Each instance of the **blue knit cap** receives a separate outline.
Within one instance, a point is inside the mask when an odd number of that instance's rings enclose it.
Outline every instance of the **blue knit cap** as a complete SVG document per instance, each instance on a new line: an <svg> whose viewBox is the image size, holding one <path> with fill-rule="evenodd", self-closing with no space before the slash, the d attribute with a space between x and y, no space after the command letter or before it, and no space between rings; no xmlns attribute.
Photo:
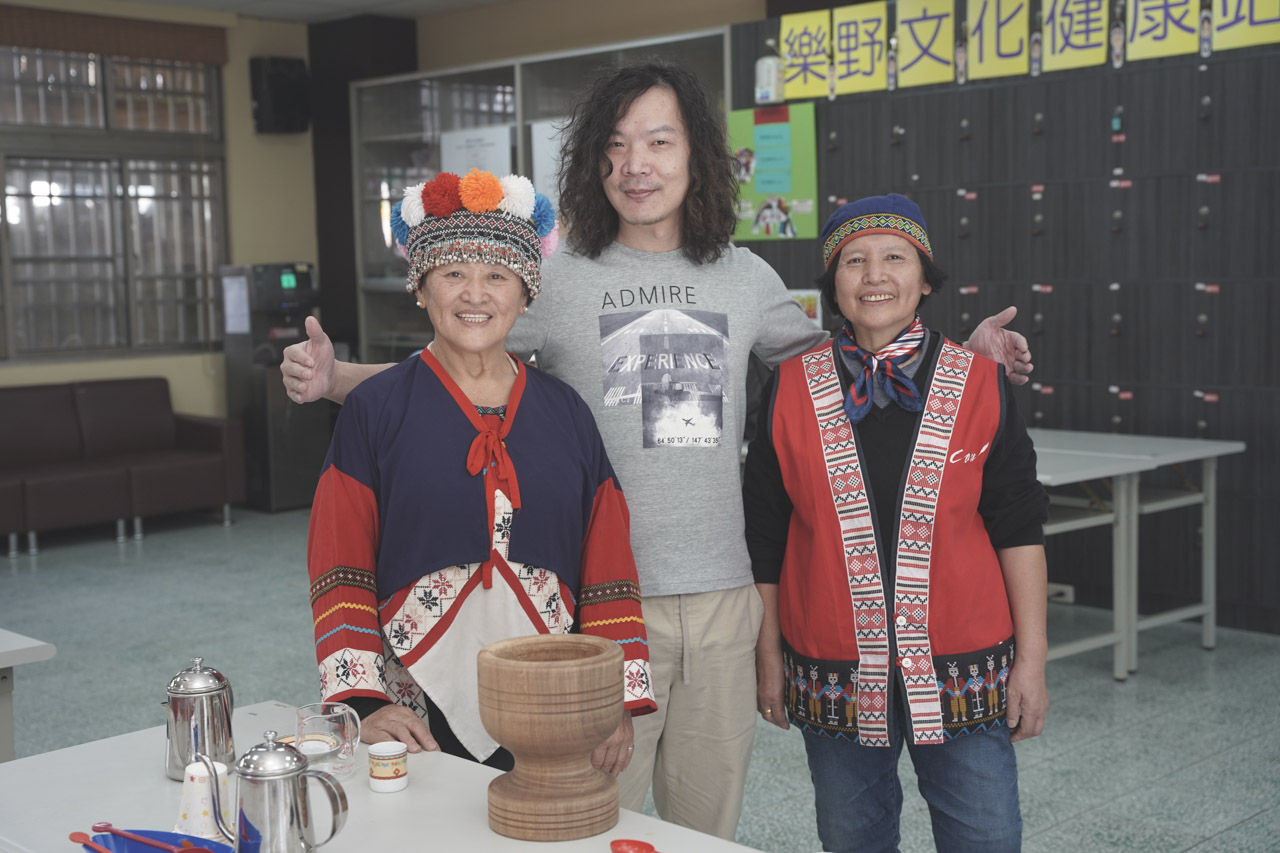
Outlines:
<svg viewBox="0 0 1280 853"><path fill-rule="evenodd" d="M924 219L917 203L899 194L892 193L883 196L866 197L843 205L830 216L821 232L824 268L828 268L832 260L838 257L843 246L854 238L867 234L884 233L898 234L919 248L932 260L933 256Z"/></svg>

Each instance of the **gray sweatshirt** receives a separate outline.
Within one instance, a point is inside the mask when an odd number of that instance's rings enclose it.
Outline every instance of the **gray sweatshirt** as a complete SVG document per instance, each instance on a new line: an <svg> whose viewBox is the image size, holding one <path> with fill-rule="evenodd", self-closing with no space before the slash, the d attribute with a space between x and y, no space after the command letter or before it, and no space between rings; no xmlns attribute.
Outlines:
<svg viewBox="0 0 1280 853"><path fill-rule="evenodd" d="M537 366L572 385L591 407L631 511L631 540L644 596L705 592L738 587L754 582L745 543L738 454L744 425L748 355L753 351L771 367L829 337L806 317L771 267L748 250L731 246L717 262L695 266L679 252L647 253L614 243L594 261L565 249L543 263L544 289L508 337L508 348L522 356L535 355Z"/></svg>

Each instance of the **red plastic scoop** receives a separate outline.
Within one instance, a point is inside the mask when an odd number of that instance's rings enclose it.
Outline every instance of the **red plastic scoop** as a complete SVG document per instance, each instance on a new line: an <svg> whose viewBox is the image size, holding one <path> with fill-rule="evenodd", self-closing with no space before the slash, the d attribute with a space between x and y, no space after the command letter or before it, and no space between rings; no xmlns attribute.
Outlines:
<svg viewBox="0 0 1280 853"><path fill-rule="evenodd" d="M111 851L95 842L92 839L89 835L83 832L72 832L69 836L69 840L77 844L87 846L99 853L111 853Z"/></svg>

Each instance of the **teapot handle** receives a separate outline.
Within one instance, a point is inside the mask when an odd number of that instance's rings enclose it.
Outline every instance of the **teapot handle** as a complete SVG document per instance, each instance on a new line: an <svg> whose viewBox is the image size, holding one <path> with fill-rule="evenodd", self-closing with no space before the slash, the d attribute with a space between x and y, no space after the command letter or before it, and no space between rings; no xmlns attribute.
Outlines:
<svg viewBox="0 0 1280 853"><path fill-rule="evenodd" d="M194 758L202 763L208 772L210 780L210 790L212 801L212 809L216 824L220 832L229 840L235 841L237 834L227 827L223 819L221 805L219 801L219 778L212 761L208 756L198 753L194 753Z"/></svg>
<svg viewBox="0 0 1280 853"><path fill-rule="evenodd" d="M336 778L327 772L308 769L303 772L304 777L313 777L324 787L332 809L332 824L331 831L328 837L314 846L318 847L323 846L333 839L345 824L348 812L348 802L343 788Z"/></svg>

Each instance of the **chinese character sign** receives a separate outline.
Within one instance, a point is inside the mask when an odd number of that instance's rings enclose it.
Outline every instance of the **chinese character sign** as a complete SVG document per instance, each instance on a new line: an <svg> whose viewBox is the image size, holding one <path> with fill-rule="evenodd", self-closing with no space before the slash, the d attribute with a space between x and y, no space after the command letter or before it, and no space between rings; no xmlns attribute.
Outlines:
<svg viewBox="0 0 1280 853"><path fill-rule="evenodd" d="M889 32L887 1L874 2L832 9L834 93L843 94L884 90L886 86L885 59Z"/></svg>
<svg viewBox="0 0 1280 853"><path fill-rule="evenodd" d="M898 85L902 88L953 81L954 25L953 4L947 0L901 0L897 5L898 19L896 33L898 41Z"/></svg>
<svg viewBox="0 0 1280 853"><path fill-rule="evenodd" d="M1029 24L1030 16L1028 0L967 0L968 52L968 78L979 79L1026 74L1029 70Z"/></svg>
<svg viewBox="0 0 1280 853"><path fill-rule="evenodd" d="M1108 60L1108 9L1104 0L1043 0L1043 69L1048 72L1101 65Z"/></svg>
<svg viewBox="0 0 1280 853"><path fill-rule="evenodd" d="M1199 2L1190 0L1133 0L1128 12L1126 40L1126 58L1132 60L1198 53Z"/></svg>
<svg viewBox="0 0 1280 853"><path fill-rule="evenodd" d="M781 51L786 59L785 77L785 98L789 100L826 96L829 91L829 56L831 48L831 17L830 10L782 16L780 29L781 39Z"/></svg>
<svg viewBox="0 0 1280 853"><path fill-rule="evenodd" d="M1212 47L1214 51L1260 45L1280 43L1280 0L1213 0Z"/></svg>

